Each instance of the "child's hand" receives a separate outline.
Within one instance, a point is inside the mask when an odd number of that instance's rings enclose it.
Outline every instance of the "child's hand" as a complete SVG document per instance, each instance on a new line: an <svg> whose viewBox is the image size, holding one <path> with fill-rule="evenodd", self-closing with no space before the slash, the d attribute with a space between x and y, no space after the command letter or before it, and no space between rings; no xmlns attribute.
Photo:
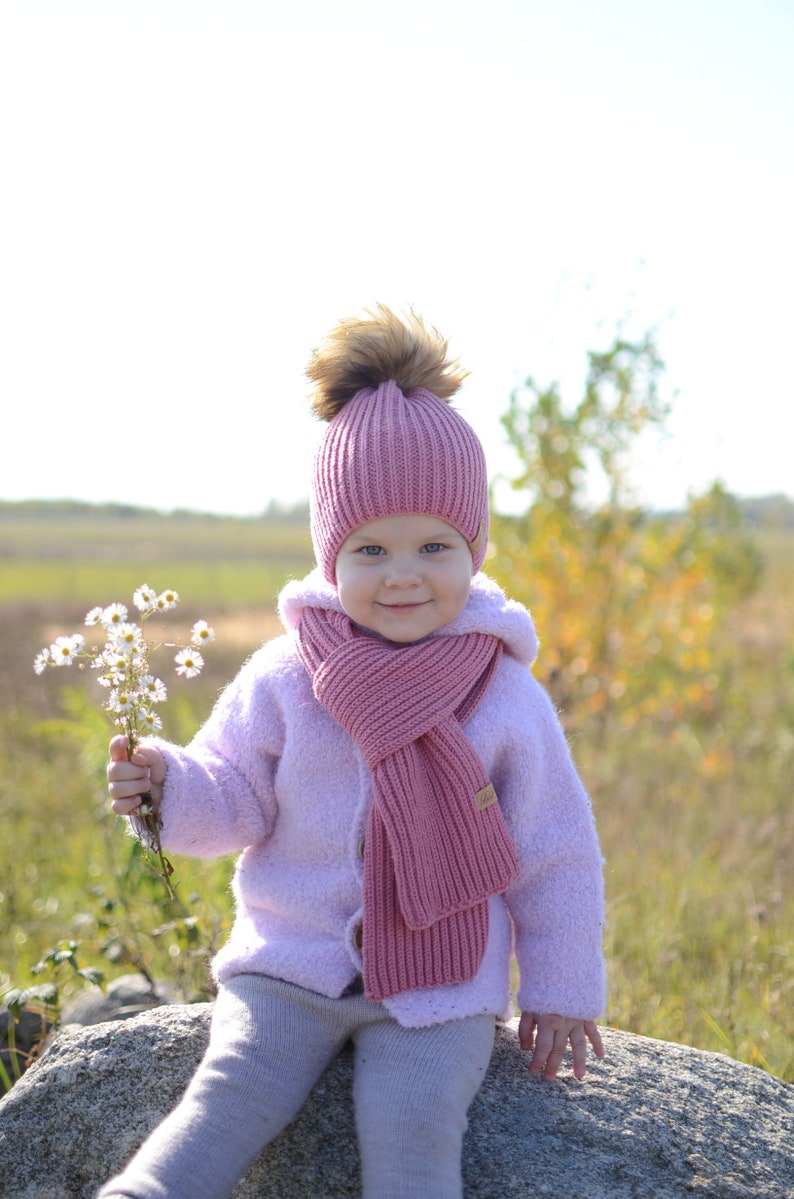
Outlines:
<svg viewBox="0 0 794 1199"><path fill-rule="evenodd" d="M521 1048L528 1051L534 1049L530 1071L535 1074L542 1073L545 1080L553 1080L556 1076L561 1063L569 1040L573 1051L573 1070L576 1078L582 1079L586 1073L587 1043L589 1039L597 1057L604 1058L604 1049L599 1031L594 1021L584 1021L565 1017L555 1014L538 1014L530 1012L522 1012L519 1025L519 1040Z"/></svg>
<svg viewBox="0 0 794 1199"><path fill-rule="evenodd" d="M140 804L142 794L150 791L156 806L162 797L165 774L165 762L159 750L151 746L141 745L134 752L131 759L127 759L128 738L120 734L112 738L109 748L110 758L107 768L108 785L111 798L111 808L116 815L130 815Z"/></svg>

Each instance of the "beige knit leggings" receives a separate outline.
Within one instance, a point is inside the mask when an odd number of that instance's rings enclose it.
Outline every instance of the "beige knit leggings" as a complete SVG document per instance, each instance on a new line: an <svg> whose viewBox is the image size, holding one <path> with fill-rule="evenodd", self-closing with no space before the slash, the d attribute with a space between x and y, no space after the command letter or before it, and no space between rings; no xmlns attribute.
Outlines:
<svg viewBox="0 0 794 1199"><path fill-rule="evenodd" d="M483 1080L492 1052L495 1023L493 1016L477 1016L417 1029L402 1028L382 1006L357 993L334 1000L285 982L258 975L240 975L222 987L215 1006L208 1050L178 1107L155 1130L120 1176L107 1183L96 1199L225 1199L256 1155L294 1119L324 1070L350 1039L355 1045L354 1094L364 1199L462 1199L461 1153L468 1109Z"/></svg>

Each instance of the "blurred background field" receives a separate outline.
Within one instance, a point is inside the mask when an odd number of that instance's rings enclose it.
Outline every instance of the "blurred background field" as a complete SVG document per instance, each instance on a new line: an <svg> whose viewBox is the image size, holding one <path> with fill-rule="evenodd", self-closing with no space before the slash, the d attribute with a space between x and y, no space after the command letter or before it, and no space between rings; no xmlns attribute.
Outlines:
<svg viewBox="0 0 794 1199"><path fill-rule="evenodd" d="M165 519L159 513L117 505L90 507L66 503L0 505L0 599L1 603L57 601L91 605L100 593L129 594L140 584L141 564L154 573L168 573L174 587L199 604L211 603L215 610L271 607L284 577L294 571L300 574L311 559L310 539L304 514L281 513L276 517L250 520L176 513Z"/></svg>
<svg viewBox="0 0 794 1199"><path fill-rule="evenodd" d="M207 618L219 634L199 679L170 683L165 734L186 741L251 649L278 629L273 603L283 580L310 565L305 513L277 511L246 521L162 510L177 506L241 514L304 497L318 427L305 403L303 369L312 345L340 318L373 301L413 307L440 328L471 373L460 398L496 472L520 472L497 497L488 570L532 609L542 642L537 674L553 696L596 810L606 862L611 990L607 1020L629 1030L724 1051L794 1081L794 486L784 420L793 268L792 5L773 0L741 5L666 4L412 1L398 6L270 0L229 4L41 0L0 6L6 221L0 227L4 337L0 389L8 414L0 492L7 501L68 496L109 504L0 502L0 997L57 985L59 1002L87 983L74 969L141 970L174 982L188 999L207 995L206 959L226 933L230 863L177 862L178 902L167 901L107 806L103 769L110 724L77 669L35 677L32 657L57 634L79 630L89 607L131 597L136 586L174 587L184 596L167 629ZM376 184L377 203L351 202L350 153L318 134L318 118L355 111L357 174ZM679 399L666 437L636 438L663 420L655 337ZM361 104L360 63L375 59L385 82L376 105ZM518 389L500 429L500 400L528 370L559 385ZM627 447L641 467L639 510L623 476ZM616 317L621 336L656 333L596 355ZM377 185L393 160L401 163L400 187ZM588 371L579 407L561 404ZM454 204L442 182L455 162Z"/></svg>
<svg viewBox="0 0 794 1199"><path fill-rule="evenodd" d="M605 1022L641 1034L722 1051L794 1082L794 542L790 505L741 509L717 489L684 513L650 518L612 516L608 530L564 507L531 506L523 516L495 518L488 570L532 608L542 638L537 674L555 698L596 811L606 862L610 999ZM206 962L228 929L230 862L176 861L177 901L169 902L107 806L104 782L105 749L111 730L87 679L74 669L34 676L33 656L57 635L80 630L87 608L130 599L139 584L179 590L184 604L163 618L164 629L183 630L202 617L218 632L199 679L172 683L163 715L167 737L189 740L222 687L256 646L279 630L273 604L281 584L312 566L304 513L237 519L51 504L0 504L0 989L29 988L54 977L61 1002L87 983L72 967L99 967L106 979L138 969L174 983L188 1000L207 997ZM62 959L30 972L59 946Z"/></svg>

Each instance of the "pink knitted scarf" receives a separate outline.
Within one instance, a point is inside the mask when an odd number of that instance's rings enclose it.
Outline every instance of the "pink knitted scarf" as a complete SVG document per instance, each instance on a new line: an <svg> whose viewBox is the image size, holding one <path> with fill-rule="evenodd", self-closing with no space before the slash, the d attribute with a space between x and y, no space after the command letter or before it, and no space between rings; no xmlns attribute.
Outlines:
<svg viewBox="0 0 794 1199"><path fill-rule="evenodd" d="M303 610L297 630L297 652L312 678L315 697L353 738L373 776L373 802L366 831L363 932L364 988L368 998L379 1000L407 990L466 981L475 976L485 951L488 933L488 896L501 893L518 875L518 858L484 767L462 729L488 690L502 653L502 640L484 632L434 637L417 644L398 646L359 631L344 613L309 606Z"/></svg>

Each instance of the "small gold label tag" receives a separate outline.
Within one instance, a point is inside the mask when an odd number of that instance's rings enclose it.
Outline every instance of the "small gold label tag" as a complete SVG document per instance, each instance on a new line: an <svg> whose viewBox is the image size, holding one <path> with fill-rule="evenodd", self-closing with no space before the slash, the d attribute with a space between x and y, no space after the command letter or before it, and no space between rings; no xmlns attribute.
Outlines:
<svg viewBox="0 0 794 1199"><path fill-rule="evenodd" d="M498 801L494 786L490 781L487 785L476 793L475 798L479 809L484 810Z"/></svg>

